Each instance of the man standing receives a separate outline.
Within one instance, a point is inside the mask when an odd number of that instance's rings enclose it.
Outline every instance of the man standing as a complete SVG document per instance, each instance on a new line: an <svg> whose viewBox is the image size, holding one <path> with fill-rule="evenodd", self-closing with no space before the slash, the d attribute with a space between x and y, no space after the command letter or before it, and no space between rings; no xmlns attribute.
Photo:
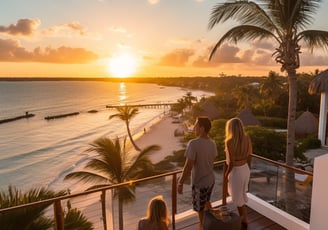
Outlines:
<svg viewBox="0 0 328 230"><path fill-rule="evenodd" d="M197 117L194 127L196 138L189 141L185 154L186 159L183 171L181 176L178 182L178 193L181 194L183 193L183 185L186 179L192 174L192 194L193 210L197 212L199 217L200 225L200 229L202 229L203 223L204 209L206 205L209 205L209 203L215 180L214 172L213 167L214 160L217 155L217 150L215 142L208 136L211 127L211 123L208 117Z"/></svg>

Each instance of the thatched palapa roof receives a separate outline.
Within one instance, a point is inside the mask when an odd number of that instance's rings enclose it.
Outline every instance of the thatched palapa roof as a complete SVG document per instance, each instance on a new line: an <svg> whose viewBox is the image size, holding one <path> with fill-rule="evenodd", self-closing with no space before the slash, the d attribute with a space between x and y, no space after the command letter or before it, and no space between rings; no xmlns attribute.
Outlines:
<svg viewBox="0 0 328 230"><path fill-rule="evenodd" d="M315 94L319 93L326 92L328 93L328 69L326 69L326 70L317 75L310 83L308 90L309 94Z"/></svg>
<svg viewBox="0 0 328 230"><path fill-rule="evenodd" d="M302 136L310 134L314 134L318 132L318 120L311 112L307 111L300 116L296 119L295 124L295 134L299 136Z"/></svg>
<svg viewBox="0 0 328 230"><path fill-rule="evenodd" d="M257 118L253 115L250 109L247 108L243 110L235 117L237 117L243 122L244 126L253 126L260 125L260 123Z"/></svg>
<svg viewBox="0 0 328 230"><path fill-rule="evenodd" d="M216 105L213 102L209 101L205 101L201 106L201 110L197 111L194 111L194 115L197 116L208 116L210 120L218 119L219 117L219 112Z"/></svg>

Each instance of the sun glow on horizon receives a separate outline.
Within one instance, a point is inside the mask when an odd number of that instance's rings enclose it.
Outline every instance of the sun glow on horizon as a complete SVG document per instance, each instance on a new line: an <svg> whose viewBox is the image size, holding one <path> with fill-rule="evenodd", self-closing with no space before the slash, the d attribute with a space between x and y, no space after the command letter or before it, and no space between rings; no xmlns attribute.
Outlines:
<svg viewBox="0 0 328 230"><path fill-rule="evenodd" d="M120 78L124 78L132 76L133 74L137 72L138 64L137 58L133 55L129 53L122 53L109 59L109 63L108 64L107 69L109 73L113 77Z"/></svg>

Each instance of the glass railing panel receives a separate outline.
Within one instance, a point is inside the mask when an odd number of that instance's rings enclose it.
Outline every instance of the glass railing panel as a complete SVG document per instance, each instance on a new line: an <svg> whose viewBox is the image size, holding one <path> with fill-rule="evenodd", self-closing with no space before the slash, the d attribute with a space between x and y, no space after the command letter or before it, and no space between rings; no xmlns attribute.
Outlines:
<svg viewBox="0 0 328 230"><path fill-rule="evenodd" d="M278 167L267 162L260 160L256 158L252 158L251 165L250 169L251 169L250 181L249 186L249 192L258 197L269 203L275 203L277 198L278 175L279 173Z"/></svg>
<svg viewBox="0 0 328 230"><path fill-rule="evenodd" d="M312 186L312 177L304 173L295 171L279 165L253 157L251 167L251 177L249 187L249 192L267 202L305 222L309 223L311 206Z"/></svg>
<svg viewBox="0 0 328 230"><path fill-rule="evenodd" d="M213 202L218 201L222 199L223 179L224 166L223 164L219 164L214 166L215 178L215 183L212 194L211 198L211 202Z"/></svg>
<svg viewBox="0 0 328 230"><path fill-rule="evenodd" d="M309 223L310 217L311 204L312 190L312 176L305 174L297 173L292 170L281 167L282 176L278 179L280 179L279 183L281 186L277 193L277 200L274 205L280 209L281 209L303 221ZM291 175L287 176L289 172Z"/></svg>
<svg viewBox="0 0 328 230"><path fill-rule="evenodd" d="M92 223L94 229L96 230L100 230L104 229L102 211L101 192L95 192L93 193L79 196L71 198L66 200L62 200L61 203L65 216L70 208L80 212L87 220L88 221Z"/></svg>

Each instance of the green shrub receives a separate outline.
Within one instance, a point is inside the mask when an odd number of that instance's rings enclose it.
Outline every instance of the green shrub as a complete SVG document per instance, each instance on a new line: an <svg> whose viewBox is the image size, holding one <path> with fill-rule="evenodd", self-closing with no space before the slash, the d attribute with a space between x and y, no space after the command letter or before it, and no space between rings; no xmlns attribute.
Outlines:
<svg viewBox="0 0 328 230"><path fill-rule="evenodd" d="M317 137L317 135L310 135L305 138L300 139L296 140L295 147L295 158L302 161L307 161L307 159L304 155L304 152L309 149L313 149L320 148L321 146L321 142Z"/></svg>
<svg viewBox="0 0 328 230"><path fill-rule="evenodd" d="M248 126L247 128L246 126L246 131L250 137L252 142L253 149L253 153L264 157L270 159L277 161L278 160L285 160L286 142L286 133L278 132L275 131L275 130L262 127L254 126Z"/></svg>
<svg viewBox="0 0 328 230"><path fill-rule="evenodd" d="M275 128L280 129L286 129L287 125L287 119L283 118L273 117L257 117L257 118L263 127Z"/></svg>

